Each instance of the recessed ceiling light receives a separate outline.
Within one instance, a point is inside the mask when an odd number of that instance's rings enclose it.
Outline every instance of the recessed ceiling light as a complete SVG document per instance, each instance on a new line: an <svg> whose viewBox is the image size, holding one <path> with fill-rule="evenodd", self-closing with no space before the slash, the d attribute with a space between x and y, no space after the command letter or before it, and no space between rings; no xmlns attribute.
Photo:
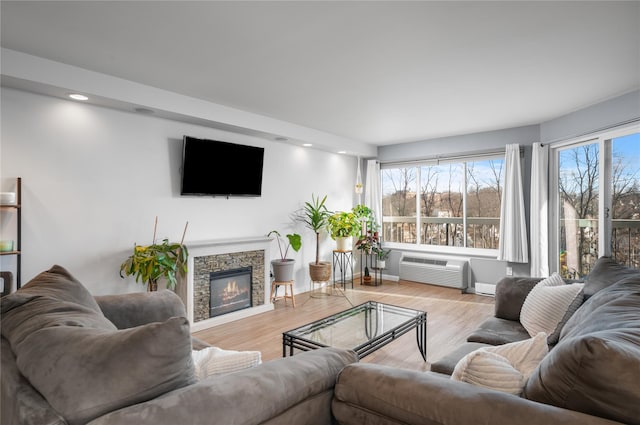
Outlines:
<svg viewBox="0 0 640 425"><path fill-rule="evenodd" d="M304 143L303 146L306 147L310 147L313 145L310 143Z"/></svg>
<svg viewBox="0 0 640 425"><path fill-rule="evenodd" d="M346 154L346 151L342 150L337 152L339 154Z"/></svg>
<svg viewBox="0 0 640 425"><path fill-rule="evenodd" d="M69 97L75 100L85 101L89 99L87 96L81 94L73 93L74 94L69 94Z"/></svg>

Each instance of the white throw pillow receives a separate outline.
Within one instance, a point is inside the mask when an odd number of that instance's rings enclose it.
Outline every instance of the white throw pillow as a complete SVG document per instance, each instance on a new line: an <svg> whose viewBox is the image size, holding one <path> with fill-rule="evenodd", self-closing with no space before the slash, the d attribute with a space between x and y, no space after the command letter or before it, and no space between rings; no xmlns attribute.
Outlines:
<svg viewBox="0 0 640 425"><path fill-rule="evenodd" d="M538 282L527 296L523 304L520 315L520 322L531 336L537 335L540 331L548 334L548 345L557 343L563 326L566 322L580 306L583 300L583 283L566 284L557 273L553 273L551 276Z"/></svg>
<svg viewBox="0 0 640 425"><path fill-rule="evenodd" d="M242 351L224 350L217 347L208 347L201 350L194 350L192 354L195 368L195 374L197 379L201 380L211 376L225 374L256 366L261 363L261 351Z"/></svg>
<svg viewBox="0 0 640 425"><path fill-rule="evenodd" d="M543 332L530 339L492 347L483 347L468 354L459 361L454 369L451 379L511 394L520 395L529 378L537 366L548 352L547 335Z"/></svg>

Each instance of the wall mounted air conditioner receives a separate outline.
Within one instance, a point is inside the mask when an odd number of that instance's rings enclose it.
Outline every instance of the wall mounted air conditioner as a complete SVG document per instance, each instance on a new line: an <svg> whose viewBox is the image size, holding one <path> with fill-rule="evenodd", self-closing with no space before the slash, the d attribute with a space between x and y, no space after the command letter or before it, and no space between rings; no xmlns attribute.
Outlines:
<svg viewBox="0 0 640 425"><path fill-rule="evenodd" d="M468 259L449 259L421 254L403 253L400 259L399 268L399 275L400 279L461 289L467 288L468 284Z"/></svg>

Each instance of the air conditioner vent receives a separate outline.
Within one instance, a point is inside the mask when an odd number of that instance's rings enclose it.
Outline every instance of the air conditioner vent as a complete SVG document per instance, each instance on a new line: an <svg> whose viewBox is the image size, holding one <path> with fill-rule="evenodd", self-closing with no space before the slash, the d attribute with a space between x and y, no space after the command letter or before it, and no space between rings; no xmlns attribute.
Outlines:
<svg viewBox="0 0 640 425"><path fill-rule="evenodd" d="M428 258L412 257L405 257L404 260L405 261L413 263L429 264L433 265L442 266L446 266L447 262L448 261Z"/></svg>
<svg viewBox="0 0 640 425"><path fill-rule="evenodd" d="M447 259L434 257L426 255L412 254L405 253L401 256L399 270L399 275L400 279L408 280L417 282L464 289L468 286L468 259Z"/></svg>

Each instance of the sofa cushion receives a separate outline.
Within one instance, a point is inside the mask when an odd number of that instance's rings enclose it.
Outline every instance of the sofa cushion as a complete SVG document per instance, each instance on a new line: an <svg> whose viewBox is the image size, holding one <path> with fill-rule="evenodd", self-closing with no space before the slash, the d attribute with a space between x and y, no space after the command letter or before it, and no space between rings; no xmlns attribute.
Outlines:
<svg viewBox="0 0 640 425"><path fill-rule="evenodd" d="M469 383L479 386L517 395L521 394L525 384L533 371L548 352L547 337L546 333L541 333L527 340L496 346L483 347L468 354L459 361L454 370L451 379Z"/></svg>
<svg viewBox="0 0 640 425"><path fill-rule="evenodd" d="M638 383L640 379L640 278L629 278L603 289L586 301L567 324L559 342L550 352L531 377L524 390L524 396L529 399L630 424L640 424L640 393Z"/></svg>
<svg viewBox="0 0 640 425"><path fill-rule="evenodd" d="M531 338L529 334L519 321L508 320L495 317L490 317L481 323L475 331L468 336L467 341L487 344L492 345L498 345L525 340Z"/></svg>
<svg viewBox="0 0 640 425"><path fill-rule="evenodd" d="M46 327L61 326L73 326L115 330L115 326L105 318L96 302L87 289L65 269L55 264L51 269L39 274L17 291L0 299L0 313L2 317L1 333L10 343L15 353L19 344L32 333Z"/></svg>
<svg viewBox="0 0 640 425"><path fill-rule="evenodd" d="M637 320L640 315L638 300L638 292L640 292L640 275L624 279L600 291L587 300L583 304L566 323L560 335L561 340L572 337L591 334L595 332L624 328L639 329L640 325Z"/></svg>
<svg viewBox="0 0 640 425"><path fill-rule="evenodd" d="M461 345L437 361L431 364L430 371L440 374L451 375L459 361L468 354L480 348L488 346L489 345L482 343L468 342Z"/></svg>
<svg viewBox="0 0 640 425"><path fill-rule="evenodd" d="M508 320L519 321L522 306L527 296L531 290L542 278L512 277L505 277L496 284L495 301L495 317Z"/></svg>
<svg viewBox="0 0 640 425"><path fill-rule="evenodd" d="M640 270L627 267L619 264L612 258L603 256L598 259L590 273L585 277L584 296L586 300L602 289L607 287L627 277L640 277Z"/></svg>
<svg viewBox="0 0 640 425"><path fill-rule="evenodd" d="M105 318L97 304L86 288L61 266L56 266L40 274L19 290L1 299L0 308L2 315L2 334L9 342L16 359L16 364L21 373L31 384L70 424L83 423L112 410L152 398L195 381L189 324L186 318L180 317L121 331Z"/></svg>
<svg viewBox="0 0 640 425"><path fill-rule="evenodd" d="M548 334L548 341L550 345L557 343L561 331L564 325L583 302L583 284L577 283L567 285L557 273L553 273L551 276L539 282L527 296L523 304L520 316L520 322L530 335L534 336L541 332Z"/></svg>
<svg viewBox="0 0 640 425"><path fill-rule="evenodd" d="M165 393L195 382L188 319L176 316L164 322L156 322L134 328L113 331L100 329L72 326L49 327L33 333L21 344L17 356L17 364L20 371L60 414L71 424L82 424L113 410L152 399Z"/></svg>

